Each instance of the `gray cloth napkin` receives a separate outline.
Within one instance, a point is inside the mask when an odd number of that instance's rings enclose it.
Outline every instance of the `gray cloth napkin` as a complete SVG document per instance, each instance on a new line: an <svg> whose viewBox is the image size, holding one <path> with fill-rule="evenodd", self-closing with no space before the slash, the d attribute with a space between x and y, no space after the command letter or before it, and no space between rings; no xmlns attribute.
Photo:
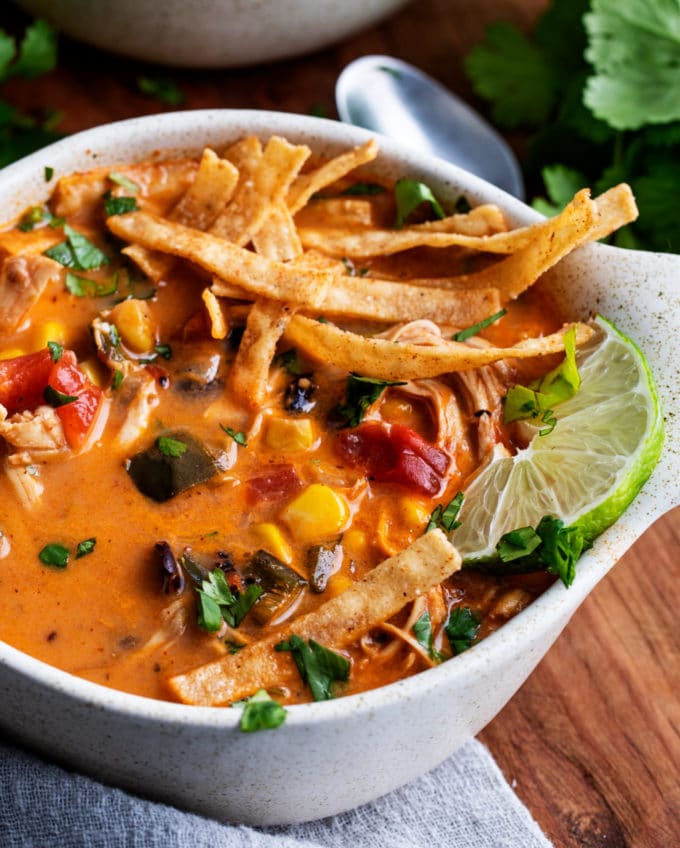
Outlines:
<svg viewBox="0 0 680 848"><path fill-rule="evenodd" d="M0 743L0 847L5 848L177 848L358 848L430 848L441 846L460 848L550 848L550 844L512 791L486 748L473 739L434 771L376 801L340 815L301 825L264 829L227 825L164 805L139 798L48 763L8 745Z"/></svg>

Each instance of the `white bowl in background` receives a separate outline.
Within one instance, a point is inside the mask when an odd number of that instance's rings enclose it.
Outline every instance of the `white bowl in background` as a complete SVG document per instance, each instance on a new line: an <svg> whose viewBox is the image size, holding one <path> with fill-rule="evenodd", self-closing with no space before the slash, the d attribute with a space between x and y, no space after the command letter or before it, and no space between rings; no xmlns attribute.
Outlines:
<svg viewBox="0 0 680 848"><path fill-rule="evenodd" d="M289 707L287 720L278 730L244 734L238 728L239 712L226 708L195 707L156 701L111 690L60 671L0 642L0 725L16 739L108 783L220 819L260 825L289 823L330 815L374 799L436 766L490 721L530 674L587 594L656 518L680 502L680 415L667 415L666 445L659 465L635 502L580 561L575 582L568 590L559 582L498 631L460 656L413 677L376 690L331 701ZM369 132L336 122L288 114L247 111L207 110L146 117L103 126L69 137L4 169L0 186L1 219L8 220L48 196L43 167L54 167L56 176L98 165L109 165L201 150L206 143L218 149L244 134L281 134L296 142L306 142L320 155L331 155L368 139ZM545 280L568 317L581 318L598 309L638 342L650 361L667 414L676 411L677 378L680 371L680 350L675 339L680 320L680 257L622 250L596 244L576 251L548 274ZM390 179L408 174L429 184L445 199L453 200L463 193L474 203L495 201L506 209L515 225L537 220L537 214L510 196L448 163L421 155L386 138L380 140L381 156L371 167Z"/></svg>
<svg viewBox="0 0 680 848"><path fill-rule="evenodd" d="M138 59L170 65L198 68L244 66L285 58L320 49L378 21L404 4L407 0L146 0L16 0L25 10L48 21L65 34L97 47Z"/></svg>

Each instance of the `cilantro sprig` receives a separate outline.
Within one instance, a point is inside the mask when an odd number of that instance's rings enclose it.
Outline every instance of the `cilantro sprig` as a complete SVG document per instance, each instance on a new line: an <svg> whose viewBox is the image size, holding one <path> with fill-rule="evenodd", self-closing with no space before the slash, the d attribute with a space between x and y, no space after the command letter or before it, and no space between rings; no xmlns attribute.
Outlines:
<svg viewBox="0 0 680 848"><path fill-rule="evenodd" d="M445 625L445 631L454 655L461 653L471 647L481 625L481 617L469 607L456 606L451 612Z"/></svg>
<svg viewBox="0 0 680 848"><path fill-rule="evenodd" d="M288 640L281 641L274 647L278 651L291 651L295 662L302 678L309 686L315 701L328 700L334 698L333 689L335 682L344 682L349 679L350 667L350 660L323 646L311 639L306 642L300 637L292 633Z"/></svg>
<svg viewBox="0 0 680 848"><path fill-rule="evenodd" d="M238 627L264 590L257 584L250 585L243 594L231 590L222 569L216 567L201 583L201 587L197 589L198 597L198 626L209 632L215 632L219 630L223 621L234 628Z"/></svg>
<svg viewBox="0 0 680 848"><path fill-rule="evenodd" d="M541 520L535 529L529 526L515 529L503 535L498 542L496 548L499 557L503 563L512 563L512 571L527 571L543 569L558 576L567 587L573 583L576 571L576 563L586 546L582 531L577 527L566 527L561 519L546 515Z"/></svg>
<svg viewBox="0 0 680 848"><path fill-rule="evenodd" d="M477 93L489 101L492 118L503 128L521 127L533 131L524 168L529 182L543 180L548 198L534 199L534 206L545 214L556 214L577 190L590 185L596 194L623 180L632 186L640 211L639 219L613 235L615 245L680 253L680 235L674 214L680 192L680 73L680 6L661 0L554 0L539 19L532 36L528 38L510 23L493 23L487 30L485 39L467 55L465 68Z"/></svg>

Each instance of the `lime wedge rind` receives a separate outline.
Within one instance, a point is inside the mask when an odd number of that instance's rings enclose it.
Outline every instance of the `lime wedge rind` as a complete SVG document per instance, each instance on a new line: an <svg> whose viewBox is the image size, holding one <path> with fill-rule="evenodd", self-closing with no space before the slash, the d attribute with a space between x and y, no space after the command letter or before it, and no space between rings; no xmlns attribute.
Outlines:
<svg viewBox="0 0 680 848"><path fill-rule="evenodd" d="M512 457L498 451L467 487L465 501L460 515L461 527L450 537L468 564L497 560L495 545L504 533L521 526L536 526L544 514L560 517L566 525L579 527L587 541L591 541L617 520L641 489L658 461L663 447L663 420L655 384L647 362L638 347L606 319L599 317L594 321L600 332L577 355L582 382L580 392L556 408L557 427L548 435L534 437L529 446Z"/></svg>

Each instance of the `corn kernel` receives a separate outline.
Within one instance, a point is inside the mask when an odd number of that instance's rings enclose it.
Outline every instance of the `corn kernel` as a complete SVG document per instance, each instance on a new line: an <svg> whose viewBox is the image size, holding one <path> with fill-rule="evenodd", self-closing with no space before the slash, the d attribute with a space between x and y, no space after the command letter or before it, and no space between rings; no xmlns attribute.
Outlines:
<svg viewBox="0 0 680 848"><path fill-rule="evenodd" d="M49 321L37 328L34 339L34 348L36 351L45 348L50 341L63 345L65 344L68 336L66 328L61 322Z"/></svg>
<svg viewBox="0 0 680 848"><path fill-rule="evenodd" d="M283 452L308 450L314 444L315 438L313 423L311 419L307 418L294 419L274 417L268 420L265 439L267 446L275 450Z"/></svg>
<svg viewBox="0 0 680 848"><path fill-rule="evenodd" d="M0 360L6 360L15 358L21 356L25 355L26 351L18 348L11 348L4 351L0 351Z"/></svg>
<svg viewBox="0 0 680 848"><path fill-rule="evenodd" d="M357 558L365 555L368 549L368 540L366 535L363 531L355 529L349 529L343 536L342 541L343 549L349 557Z"/></svg>
<svg viewBox="0 0 680 848"><path fill-rule="evenodd" d="M429 520L430 512L422 500L414 497L403 497L399 503L401 516L405 525L409 527L416 528L424 526Z"/></svg>
<svg viewBox="0 0 680 848"><path fill-rule="evenodd" d="M99 387L103 387L108 382L108 378L107 374L97 359L88 359L79 363L80 370L85 374L92 384Z"/></svg>
<svg viewBox="0 0 680 848"><path fill-rule="evenodd" d="M334 597L341 594L353 584L353 580L348 575L341 573L332 574L328 581L325 594L326 597Z"/></svg>
<svg viewBox="0 0 680 848"><path fill-rule="evenodd" d="M304 544L309 544L327 539L339 533L346 524L350 514L348 505L344 498L327 485L314 483L307 488L284 509L282 517L297 541Z"/></svg>
<svg viewBox="0 0 680 848"><path fill-rule="evenodd" d="M290 565L293 560L293 553L290 546L284 537L280 529L275 524L267 522L253 525L250 529L256 540L258 545L284 563Z"/></svg>
<svg viewBox="0 0 680 848"><path fill-rule="evenodd" d="M136 353L143 353L151 351L155 343L155 334L151 312L147 303L136 298L123 301L113 308L111 315L111 322L115 324L125 345Z"/></svg>

